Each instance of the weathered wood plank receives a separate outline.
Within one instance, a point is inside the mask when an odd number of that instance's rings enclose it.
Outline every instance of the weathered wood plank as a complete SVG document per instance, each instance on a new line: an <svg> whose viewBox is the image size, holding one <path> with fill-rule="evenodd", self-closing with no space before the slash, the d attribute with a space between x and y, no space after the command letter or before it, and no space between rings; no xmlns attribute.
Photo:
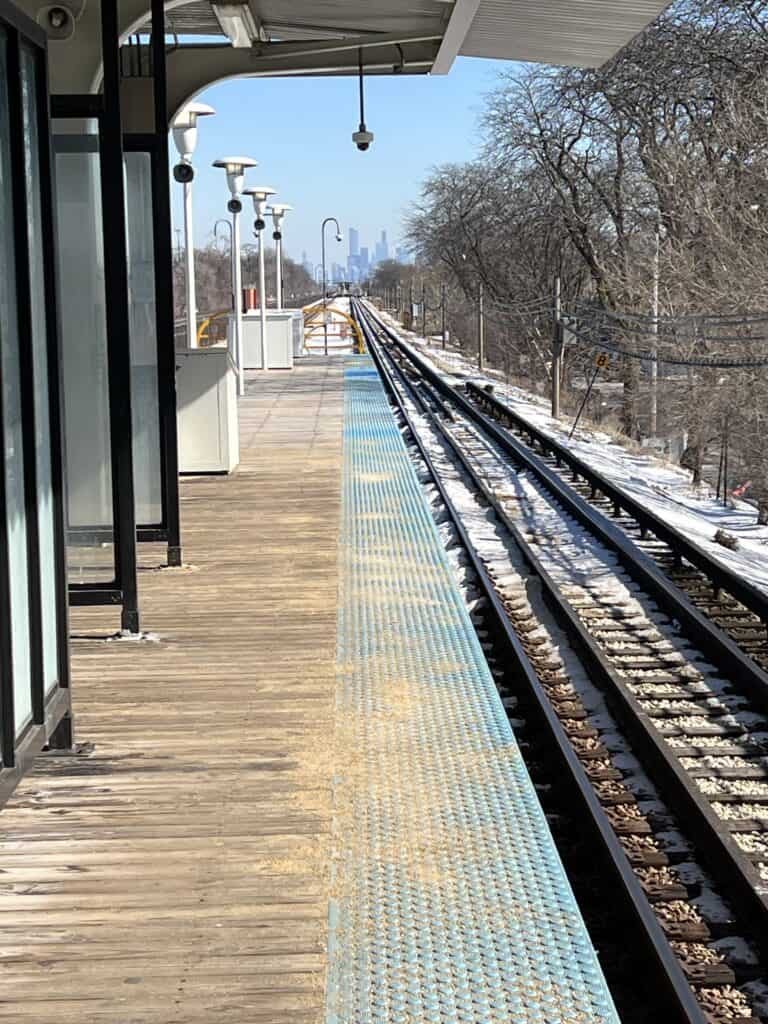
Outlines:
<svg viewBox="0 0 768 1024"><path fill-rule="evenodd" d="M161 549L141 547L142 624L154 637L146 642L106 641L119 625L113 609L77 609L72 616L74 694L78 740L94 744L86 756L42 758L2 814L0 834L0 1018L28 1022L55 1019L61 1024L247 1024L315 1024L323 1018L334 723L337 557L341 475L342 379L340 366L302 365L293 373L255 374L241 409L241 469L230 478L190 478L182 481L185 568L160 570Z"/></svg>

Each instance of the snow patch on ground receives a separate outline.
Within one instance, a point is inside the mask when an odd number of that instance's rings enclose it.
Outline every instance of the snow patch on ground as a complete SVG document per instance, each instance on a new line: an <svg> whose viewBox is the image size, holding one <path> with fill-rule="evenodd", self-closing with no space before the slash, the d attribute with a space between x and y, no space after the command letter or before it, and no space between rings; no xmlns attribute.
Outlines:
<svg viewBox="0 0 768 1024"><path fill-rule="evenodd" d="M748 503L732 499L732 507L724 508L715 498L708 484L695 489L692 485L689 472L649 454L630 451L609 434L588 428L578 428L572 439L568 439L572 421L561 422L552 418L543 399L519 388L504 384L502 373L492 371L480 375L470 360L456 351L443 351L437 338L425 339L405 330L392 318L384 314L384 319L440 371L454 374L461 378L493 383L497 395L513 408L516 413L546 434L569 448L583 461L600 472L634 499L640 502L726 567L768 594L768 526L756 525L756 510ZM734 552L714 542L714 535L719 528L737 537L740 545Z"/></svg>

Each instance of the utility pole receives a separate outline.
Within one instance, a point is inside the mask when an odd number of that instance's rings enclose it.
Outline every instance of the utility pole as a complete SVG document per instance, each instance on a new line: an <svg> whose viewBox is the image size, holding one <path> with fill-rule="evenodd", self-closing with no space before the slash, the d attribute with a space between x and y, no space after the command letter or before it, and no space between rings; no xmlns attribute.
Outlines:
<svg viewBox="0 0 768 1024"><path fill-rule="evenodd" d="M555 278L554 295L552 349L551 413L553 418L560 418L561 381L562 375L563 331L561 319L561 281L559 275Z"/></svg>
<svg viewBox="0 0 768 1024"><path fill-rule="evenodd" d="M407 330L414 330L413 318L414 298L414 288L413 279L410 280L409 287L409 294L408 317Z"/></svg>
<svg viewBox="0 0 768 1024"><path fill-rule="evenodd" d="M422 336L426 341L426 287L424 281L422 281L421 298L422 326Z"/></svg>
<svg viewBox="0 0 768 1024"><path fill-rule="evenodd" d="M478 288L478 370L482 373L484 366L484 335L483 284L481 281Z"/></svg>
<svg viewBox="0 0 768 1024"><path fill-rule="evenodd" d="M649 433L651 437L656 437L658 424L658 349L659 315L660 242L660 222L657 217L655 235L655 245L653 267L652 329L652 335L650 377Z"/></svg>
<svg viewBox="0 0 768 1024"><path fill-rule="evenodd" d="M444 282L441 286L441 326L442 348L444 351L446 347L446 288Z"/></svg>

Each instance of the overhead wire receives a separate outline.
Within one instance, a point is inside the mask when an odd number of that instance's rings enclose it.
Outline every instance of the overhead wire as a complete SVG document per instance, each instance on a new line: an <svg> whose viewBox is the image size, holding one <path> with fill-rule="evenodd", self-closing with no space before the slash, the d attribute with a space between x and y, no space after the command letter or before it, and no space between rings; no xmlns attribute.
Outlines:
<svg viewBox="0 0 768 1024"><path fill-rule="evenodd" d="M618 344L604 334L586 335L573 325L573 321L565 324L570 338L575 338L581 343L590 347L632 359L674 366L685 366L716 369L743 369L768 367L768 357L740 359L718 354L698 357L681 357L673 353L659 352L657 348L651 349L630 349Z"/></svg>

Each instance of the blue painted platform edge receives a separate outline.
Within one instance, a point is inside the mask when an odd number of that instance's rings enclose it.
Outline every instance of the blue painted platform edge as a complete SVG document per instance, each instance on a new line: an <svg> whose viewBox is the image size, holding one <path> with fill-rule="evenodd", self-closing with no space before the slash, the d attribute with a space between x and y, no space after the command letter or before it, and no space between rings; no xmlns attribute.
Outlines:
<svg viewBox="0 0 768 1024"><path fill-rule="evenodd" d="M334 831L335 853L329 923L326 1024L619 1024L618 1017L542 811L414 469L380 381L368 356L346 361L342 524L339 548L339 596L336 711L342 742L337 752Z"/></svg>

